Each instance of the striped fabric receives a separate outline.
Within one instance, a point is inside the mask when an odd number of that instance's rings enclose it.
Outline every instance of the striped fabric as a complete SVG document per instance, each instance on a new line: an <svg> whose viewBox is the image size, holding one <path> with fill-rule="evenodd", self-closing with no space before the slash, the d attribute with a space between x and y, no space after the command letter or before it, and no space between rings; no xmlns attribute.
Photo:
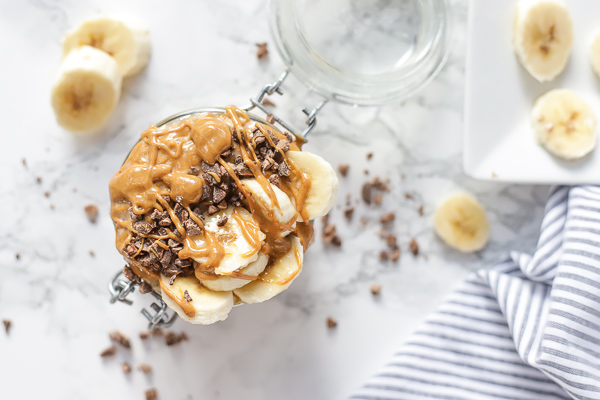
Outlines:
<svg viewBox="0 0 600 400"><path fill-rule="evenodd" d="M591 399L600 399L600 188L591 186L559 187L553 191L548 201L537 250L533 256L515 253L492 270L480 271L469 278L410 339L384 368L350 398L355 399L412 399L476 400Z"/></svg>

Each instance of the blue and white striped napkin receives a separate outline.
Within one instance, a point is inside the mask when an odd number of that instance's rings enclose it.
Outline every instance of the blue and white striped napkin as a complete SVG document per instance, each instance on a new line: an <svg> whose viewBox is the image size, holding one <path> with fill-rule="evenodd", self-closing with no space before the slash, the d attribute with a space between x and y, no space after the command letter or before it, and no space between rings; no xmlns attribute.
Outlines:
<svg viewBox="0 0 600 400"><path fill-rule="evenodd" d="M600 399L600 188L592 186L556 187L548 201L537 250L533 256L515 253L495 268L476 272L441 306L394 356L390 362L350 398L355 399L412 399L477 400Z"/></svg>

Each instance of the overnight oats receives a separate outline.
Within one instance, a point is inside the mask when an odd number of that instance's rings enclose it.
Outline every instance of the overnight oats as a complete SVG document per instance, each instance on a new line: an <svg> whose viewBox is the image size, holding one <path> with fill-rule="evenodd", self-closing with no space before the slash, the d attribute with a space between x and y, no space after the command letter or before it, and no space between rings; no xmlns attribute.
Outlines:
<svg viewBox="0 0 600 400"><path fill-rule="evenodd" d="M287 289L302 269L303 255L313 240L313 229L310 220L327 214L335 202L339 181L331 165L319 156L301 150L302 140L269 124L252 120L246 112L229 105L221 114L199 113L161 127L152 126L144 132L123 165L110 181L111 214L116 230L116 246L127 262L124 272L128 279L141 282L140 291L160 293L165 303L187 321L197 324L211 324L226 318L234 304L263 302Z"/></svg>

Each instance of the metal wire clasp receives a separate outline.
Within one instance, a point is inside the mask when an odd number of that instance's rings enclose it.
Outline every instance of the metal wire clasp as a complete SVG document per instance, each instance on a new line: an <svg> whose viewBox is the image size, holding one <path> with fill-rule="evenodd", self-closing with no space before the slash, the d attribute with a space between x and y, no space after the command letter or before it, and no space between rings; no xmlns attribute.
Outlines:
<svg viewBox="0 0 600 400"><path fill-rule="evenodd" d="M152 330L158 327L171 327L178 315L174 312L170 317L167 311L167 306L160 295L154 291L150 292L154 297L156 302L154 302L149 306L156 312L153 314L145 308L140 311L146 318L149 321L148 330ZM129 281L125 276L122 271L119 271L108 285L108 289L110 293L110 303L112 304L118 301L122 302L128 305L132 305L134 303L126 297L140 285L140 282L134 281Z"/></svg>
<svg viewBox="0 0 600 400"><path fill-rule="evenodd" d="M255 108L259 109L267 115L273 115L273 120L295 135L300 137L306 140L308 134L316 125L317 121L316 116L319 111L327 104L328 100L326 99L320 102L314 109L310 110L306 108L303 108L303 113L308 117L305 122L307 126L303 131L299 131L266 108L262 103L265 96L269 96L275 93L282 95L284 94L281 86L289 74L289 70L286 68L277 81L270 84L265 85L256 97L250 99L251 105L244 108L246 111L250 111Z"/></svg>

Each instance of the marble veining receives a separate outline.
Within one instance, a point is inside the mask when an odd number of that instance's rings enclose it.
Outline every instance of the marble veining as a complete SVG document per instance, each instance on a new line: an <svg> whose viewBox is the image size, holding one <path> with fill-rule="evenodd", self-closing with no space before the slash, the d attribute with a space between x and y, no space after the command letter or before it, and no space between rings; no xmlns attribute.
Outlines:
<svg viewBox="0 0 600 400"><path fill-rule="evenodd" d="M367 378L469 272L492 265L510 250L533 251L548 188L473 181L462 174L461 147L467 1L451 0L455 38L450 60L438 78L414 98L378 108L356 108L328 103L306 148L327 158L332 164L351 163L349 175L341 180L339 202L331 214L344 245L333 249L318 238L306 256L304 271L287 292L264 304L236 308L225 322L206 327L190 326L178 321L173 330L186 332L190 340L170 348L157 338L143 342L137 336L146 326L139 310L149 300L136 294L134 306L108 304L107 281L124 264L114 247L114 232L109 216L108 181L146 126L180 110L207 105L245 104L266 83L276 79L284 67L269 38L265 0L175 1L167 3L110 0L0 1L0 49L5 56L0 79L3 124L0 195L3 210L0 222L0 318L13 320L10 336L0 332L0 398L5 399L142 399L145 388L156 387L161 399L342 399ZM60 41L65 31L87 17L101 15L135 15L151 28L153 54L149 66L140 75L126 80L118 109L99 133L76 137L57 126L49 103L50 89L62 55ZM465 256L449 249L433 234L431 221L436 204L456 189L474 193L487 208L491 224L491 241L483 252ZM274 98L277 113L301 124L301 106L313 106L320 100L292 77L285 84L286 95ZM390 210L397 214L393 229L403 250L398 264L378 261L384 243L379 237L379 217ZM361 185L375 176L390 180L391 192L385 195L381 207L367 206L359 200ZM101 359L99 353L110 344L107 333L117 328L132 338L132 351L120 349L113 359ZM154 371L147 376L136 370L126 376L119 367L122 361L152 364ZM82 210L87 203L98 203L100 213L97 224L91 224ZM257 61L255 42L269 41L271 52L267 60ZM352 221L345 220L342 211L348 193L356 210ZM421 255L414 258L407 248L412 237L420 243ZM382 284L382 294L375 300L368 289L373 282ZM325 322L328 315L339 321L336 330L327 330ZM416 211L422 203L424 216Z"/></svg>

